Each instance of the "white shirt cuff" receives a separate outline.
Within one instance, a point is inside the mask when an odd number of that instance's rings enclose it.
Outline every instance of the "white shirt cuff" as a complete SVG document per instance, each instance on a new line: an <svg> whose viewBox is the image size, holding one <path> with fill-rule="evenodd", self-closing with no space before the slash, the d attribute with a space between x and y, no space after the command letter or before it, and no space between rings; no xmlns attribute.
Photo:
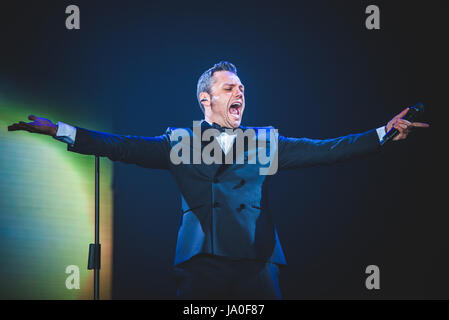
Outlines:
<svg viewBox="0 0 449 320"><path fill-rule="evenodd" d="M385 135L386 134L385 127L386 126L381 126L383 127L380 127L376 129L379 139L379 141L382 141L382 139Z"/></svg>
<svg viewBox="0 0 449 320"><path fill-rule="evenodd" d="M57 125L58 125L58 129L55 137L54 138L58 140L66 143L72 146L75 142L76 134L76 128L62 122L58 122Z"/></svg>

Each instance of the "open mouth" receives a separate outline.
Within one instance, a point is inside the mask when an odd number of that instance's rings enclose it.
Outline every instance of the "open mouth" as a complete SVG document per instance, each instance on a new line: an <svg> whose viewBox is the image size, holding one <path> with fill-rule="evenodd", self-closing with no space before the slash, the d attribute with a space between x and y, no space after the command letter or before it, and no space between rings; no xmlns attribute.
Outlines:
<svg viewBox="0 0 449 320"><path fill-rule="evenodd" d="M229 109L229 112L234 118L239 119L241 115L242 107L242 103L238 101L233 103L232 103Z"/></svg>

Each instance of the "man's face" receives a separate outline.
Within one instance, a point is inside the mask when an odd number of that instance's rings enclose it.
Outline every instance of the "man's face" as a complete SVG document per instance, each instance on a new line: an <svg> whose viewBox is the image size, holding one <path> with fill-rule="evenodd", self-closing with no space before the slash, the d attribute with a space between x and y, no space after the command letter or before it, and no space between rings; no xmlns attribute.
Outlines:
<svg viewBox="0 0 449 320"><path fill-rule="evenodd" d="M228 71L218 71L213 74L214 81L211 89L210 102L210 109L207 120L214 122L222 126L236 128L240 126L245 106L244 87L237 75Z"/></svg>

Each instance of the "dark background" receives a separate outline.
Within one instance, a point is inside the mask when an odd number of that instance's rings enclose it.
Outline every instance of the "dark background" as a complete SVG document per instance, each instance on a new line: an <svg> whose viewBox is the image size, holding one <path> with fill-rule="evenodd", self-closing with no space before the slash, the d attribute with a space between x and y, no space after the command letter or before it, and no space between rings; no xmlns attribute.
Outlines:
<svg viewBox="0 0 449 320"><path fill-rule="evenodd" d="M220 60L233 61L246 88L246 109L243 125L274 125L284 136L328 138L380 127L406 107L421 101L426 105L426 119L432 127L412 133L408 140L386 146L381 154L337 165L280 172L272 181L270 202L281 241L289 264L281 273L281 286L285 299L330 298L449 298L449 250L446 159L445 112L447 105L448 37L447 1L319 1L286 2L156 1L3 1L1 5L1 30L0 93L8 98L27 96L39 101L109 119L113 122L114 133L152 136L162 134L168 126L184 126L203 117L196 100L196 82L202 72ZM175 183L167 172L114 163L114 244L113 297L117 299L154 299L173 298L175 289L171 272L180 217L180 198ZM379 5L381 15L381 30L368 31L365 27L365 8L371 4ZM381 289L370 291L365 288L365 268L372 263L380 268ZM70 4L79 5L81 13L81 30L67 30L65 8ZM81 126L69 119L51 119ZM83 109L83 103L96 108Z"/></svg>

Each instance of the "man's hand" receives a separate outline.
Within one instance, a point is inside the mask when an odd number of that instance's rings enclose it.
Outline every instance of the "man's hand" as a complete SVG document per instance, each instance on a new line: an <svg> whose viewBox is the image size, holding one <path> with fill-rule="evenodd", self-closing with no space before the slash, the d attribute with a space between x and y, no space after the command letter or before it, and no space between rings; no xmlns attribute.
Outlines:
<svg viewBox="0 0 449 320"><path fill-rule="evenodd" d="M56 136L57 130L58 130L58 126L54 124L49 120L44 118L37 117L33 115L29 115L28 118L29 120L33 120L33 122L27 123L20 121L19 123L15 123L8 127L8 131L13 131L22 130L27 131L32 133L36 133L49 135L53 137Z"/></svg>
<svg viewBox="0 0 449 320"><path fill-rule="evenodd" d="M409 108L407 108L397 115L390 121L388 123L386 126L386 132L388 132L393 128L397 129L399 132L393 139L393 141L401 140L407 138L408 134L416 127L426 128L430 125L426 123L415 122L411 122L404 119L402 119L407 113L409 110Z"/></svg>

